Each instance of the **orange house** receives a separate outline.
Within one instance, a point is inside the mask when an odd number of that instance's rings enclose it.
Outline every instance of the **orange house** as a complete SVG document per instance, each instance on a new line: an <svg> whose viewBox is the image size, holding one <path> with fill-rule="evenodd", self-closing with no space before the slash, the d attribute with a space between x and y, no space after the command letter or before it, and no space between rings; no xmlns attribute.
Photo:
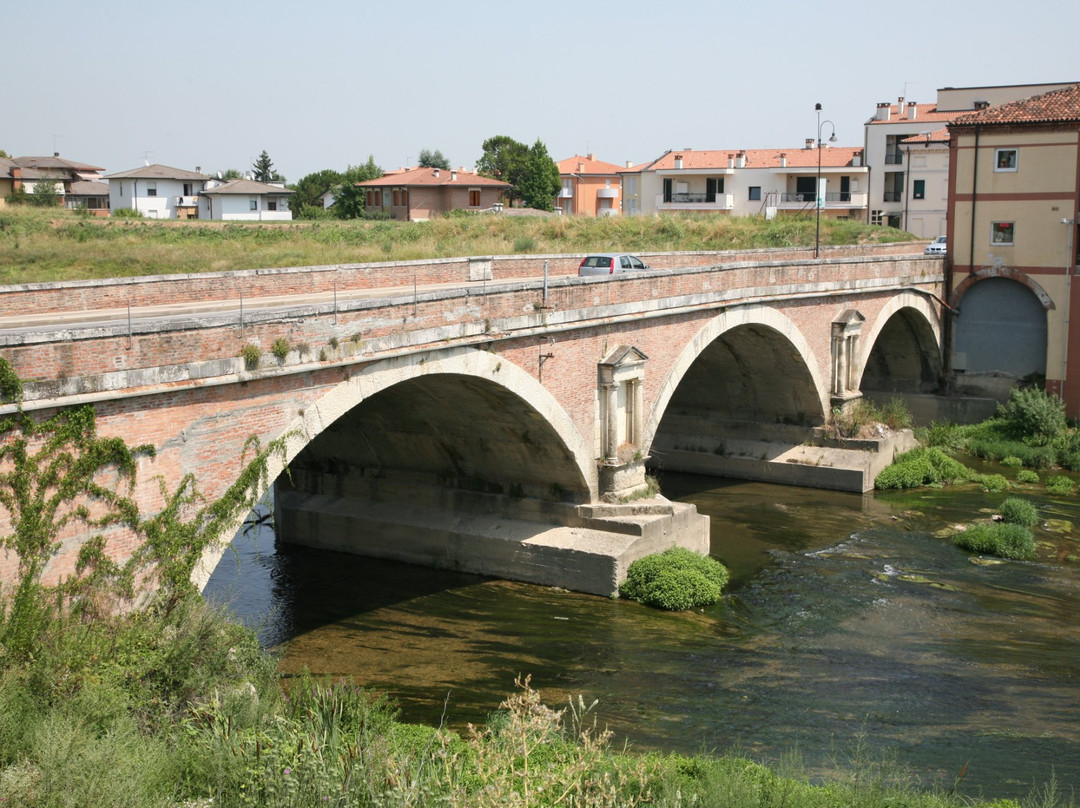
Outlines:
<svg viewBox="0 0 1080 808"><path fill-rule="evenodd" d="M597 160L593 154L585 156L576 155L557 162L562 186L554 206L565 215L599 216L618 215L621 211L621 183L620 178L621 166Z"/></svg>
<svg viewBox="0 0 1080 808"><path fill-rule="evenodd" d="M507 183L460 169L444 169L420 167L388 174L376 179L355 183L366 191L365 205L368 211L386 210L392 219L416 221L428 220L455 209L478 211L491 209L512 186Z"/></svg>

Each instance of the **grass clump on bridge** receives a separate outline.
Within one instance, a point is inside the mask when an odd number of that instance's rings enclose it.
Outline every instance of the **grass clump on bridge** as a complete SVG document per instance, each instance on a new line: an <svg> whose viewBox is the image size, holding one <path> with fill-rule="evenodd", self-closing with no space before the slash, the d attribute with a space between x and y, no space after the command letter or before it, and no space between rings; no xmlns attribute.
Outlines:
<svg viewBox="0 0 1080 808"><path fill-rule="evenodd" d="M719 601L729 578L728 570L718 561L708 556L703 556L681 547L673 547L661 553L647 556L632 563L628 569L627 578L620 588L620 593L623 597L665 610L680 611L713 604Z"/></svg>

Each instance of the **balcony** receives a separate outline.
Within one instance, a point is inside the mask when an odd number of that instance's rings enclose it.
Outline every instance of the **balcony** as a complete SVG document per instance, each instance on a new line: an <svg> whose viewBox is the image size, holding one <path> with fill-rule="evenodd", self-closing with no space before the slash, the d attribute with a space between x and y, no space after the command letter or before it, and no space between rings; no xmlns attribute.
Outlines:
<svg viewBox="0 0 1080 808"><path fill-rule="evenodd" d="M174 205L177 207L197 207L199 200L198 194L194 196L178 196L174 197Z"/></svg>
<svg viewBox="0 0 1080 808"><path fill-rule="evenodd" d="M829 209L866 209L868 197L866 193L859 193L836 191L825 193L824 208ZM778 195L777 208L789 210L796 209L814 208L815 202L815 195L811 193L784 192Z"/></svg>
<svg viewBox="0 0 1080 808"><path fill-rule="evenodd" d="M897 152L895 153L887 153L885 156L885 165L903 165L903 152Z"/></svg>
<svg viewBox="0 0 1080 808"><path fill-rule="evenodd" d="M883 202L902 202L902 191L885 191L883 195Z"/></svg>
<svg viewBox="0 0 1080 808"><path fill-rule="evenodd" d="M731 210L734 206L734 198L732 194L686 193L672 193L665 198L665 194L658 194L655 199L657 211L684 211L697 210L704 211Z"/></svg>
<svg viewBox="0 0 1080 808"><path fill-rule="evenodd" d="M619 190L615 188L603 188L597 190L596 194L597 198L605 199L614 199L618 197Z"/></svg>

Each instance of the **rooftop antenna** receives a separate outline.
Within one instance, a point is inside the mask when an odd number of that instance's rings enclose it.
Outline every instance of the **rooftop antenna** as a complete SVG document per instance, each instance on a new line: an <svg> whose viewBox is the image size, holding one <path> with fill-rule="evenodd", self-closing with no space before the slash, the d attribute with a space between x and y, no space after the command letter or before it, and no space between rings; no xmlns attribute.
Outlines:
<svg viewBox="0 0 1080 808"><path fill-rule="evenodd" d="M60 135L53 134L54 148L54 155L58 155L59 151L57 141Z"/></svg>
<svg viewBox="0 0 1080 808"><path fill-rule="evenodd" d="M144 151L144 166L150 166L149 156L154 152L150 151Z"/></svg>
<svg viewBox="0 0 1080 808"><path fill-rule="evenodd" d="M904 87L903 96L906 100L908 97L907 93L909 85L913 85L919 82L908 81L904 81Z"/></svg>

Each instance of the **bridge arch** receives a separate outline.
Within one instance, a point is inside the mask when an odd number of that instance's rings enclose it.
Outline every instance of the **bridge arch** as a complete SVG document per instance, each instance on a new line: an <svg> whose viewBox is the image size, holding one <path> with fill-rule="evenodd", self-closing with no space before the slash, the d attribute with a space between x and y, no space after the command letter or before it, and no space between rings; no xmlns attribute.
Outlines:
<svg viewBox="0 0 1080 808"><path fill-rule="evenodd" d="M858 389L866 391L913 392L927 392L937 386L942 367L941 343L942 339L942 326L939 308L924 295L906 291L891 298L880 311L860 345Z"/></svg>
<svg viewBox="0 0 1080 808"><path fill-rule="evenodd" d="M643 433L643 448L648 452L680 388L709 362L713 366L715 381L725 387L713 388L712 393L731 396L746 396L749 408L727 414L736 418L754 415L746 420L803 420L814 423L822 423L828 410L827 385L823 382L819 363L809 343L793 321L775 309L764 305L751 305L727 309L705 325L682 351L661 386ZM772 408L760 409L767 399L773 400Z"/></svg>
<svg viewBox="0 0 1080 808"><path fill-rule="evenodd" d="M395 357L360 368L347 380L326 391L285 429L286 453L270 470L270 479L278 477L286 466L299 462L323 468L333 464L332 451L358 452L347 463L373 470L377 478L391 465L390 475L428 482L456 476L479 489L504 483L526 494L542 485L557 489L566 500L584 502L596 499L597 473L594 455L562 406L535 378L499 355L473 348L453 348ZM226 548L226 542L207 549L193 577L202 589ZM480 460L490 467L484 474L477 473ZM388 455L409 454L402 460Z"/></svg>

